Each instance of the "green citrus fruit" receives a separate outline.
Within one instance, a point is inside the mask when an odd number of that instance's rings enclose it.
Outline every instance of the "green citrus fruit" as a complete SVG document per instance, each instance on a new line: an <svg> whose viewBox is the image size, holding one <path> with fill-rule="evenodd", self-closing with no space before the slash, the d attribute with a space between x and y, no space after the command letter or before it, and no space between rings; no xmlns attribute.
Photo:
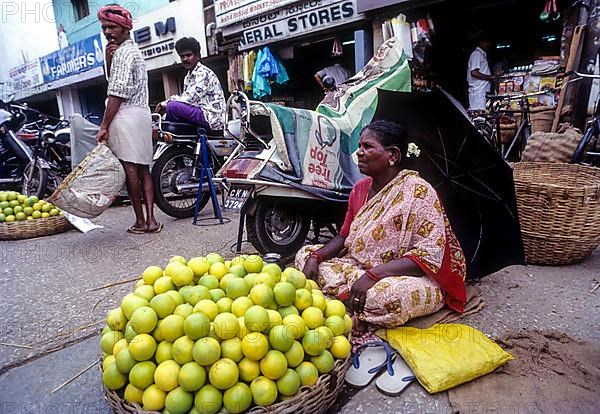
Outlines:
<svg viewBox="0 0 600 414"><path fill-rule="evenodd" d="M218 389L222 390L226 390L228 389L238 382L239 374L239 370L236 363L232 360L227 358L221 358L212 365L209 370L209 380L212 385Z"/></svg>
<svg viewBox="0 0 600 414"><path fill-rule="evenodd" d="M144 362L139 362L133 366L129 373L129 381L137 388L143 390L150 386L150 385L154 383L154 373L157 366L151 361L142 361Z"/></svg>
<svg viewBox="0 0 600 414"><path fill-rule="evenodd" d="M180 368L178 375L178 382L183 390L190 392L194 392L197 391L203 387L205 383L206 379L206 373L205 368L193 361L185 364Z"/></svg>
<svg viewBox="0 0 600 414"><path fill-rule="evenodd" d="M221 352L220 344L216 339L209 337L205 337L198 339L195 343L192 351L194 360L199 364L203 366L209 366L216 362L220 358Z"/></svg>
<svg viewBox="0 0 600 414"><path fill-rule="evenodd" d="M168 393L165 400L165 407L169 414L185 414L192 408L194 400L194 396L190 392L186 392L182 387L177 387Z"/></svg>
<svg viewBox="0 0 600 414"><path fill-rule="evenodd" d="M252 403L252 394L249 386L241 382L239 382L230 388L225 391L223 395L223 404L228 413L240 413L245 411L249 408Z"/></svg>
<svg viewBox="0 0 600 414"><path fill-rule="evenodd" d="M270 379L264 376L259 376L252 381L250 385L250 390L251 390L254 403L259 406L268 406L274 403L277 399L278 391L276 383Z"/></svg>
<svg viewBox="0 0 600 414"><path fill-rule="evenodd" d="M222 405L222 395L220 391L213 386L209 384L207 384L200 389L196 394L195 398L194 403L195 408L202 413L210 414L214 414L218 413L221 409Z"/></svg>

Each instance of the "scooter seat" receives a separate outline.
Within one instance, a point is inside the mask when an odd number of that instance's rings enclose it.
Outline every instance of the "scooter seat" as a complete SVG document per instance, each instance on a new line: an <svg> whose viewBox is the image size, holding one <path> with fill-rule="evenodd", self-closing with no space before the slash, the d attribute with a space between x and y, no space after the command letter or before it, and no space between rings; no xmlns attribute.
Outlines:
<svg viewBox="0 0 600 414"><path fill-rule="evenodd" d="M169 121L162 121L161 124L162 131L171 133L175 135L182 136L197 136L198 132L198 126L192 124ZM207 128L201 128L205 133L209 139L212 138L223 138L224 130L214 130Z"/></svg>
<svg viewBox="0 0 600 414"><path fill-rule="evenodd" d="M162 131L167 132L176 135L189 136L191 135L196 136L198 127L196 125L184 123L168 121L161 121L161 127Z"/></svg>

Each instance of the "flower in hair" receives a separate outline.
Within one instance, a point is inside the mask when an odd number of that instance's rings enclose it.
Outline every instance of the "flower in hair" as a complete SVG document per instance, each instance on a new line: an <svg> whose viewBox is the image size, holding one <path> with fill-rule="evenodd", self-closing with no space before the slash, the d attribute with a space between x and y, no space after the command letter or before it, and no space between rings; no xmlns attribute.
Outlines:
<svg viewBox="0 0 600 414"><path fill-rule="evenodd" d="M408 145L408 148L406 156L409 157L413 156L415 157L419 157L420 155L421 150L420 149L414 142L410 142Z"/></svg>

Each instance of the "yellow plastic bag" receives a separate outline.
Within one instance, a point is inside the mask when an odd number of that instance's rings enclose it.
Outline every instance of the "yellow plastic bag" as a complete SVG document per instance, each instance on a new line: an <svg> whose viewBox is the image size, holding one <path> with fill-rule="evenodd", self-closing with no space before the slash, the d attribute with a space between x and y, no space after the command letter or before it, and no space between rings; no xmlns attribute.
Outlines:
<svg viewBox="0 0 600 414"><path fill-rule="evenodd" d="M382 336L399 352L410 367L421 384L429 393L435 393L449 389L491 372L508 361L514 359L512 355L504 350L478 330L469 326L461 324L437 324L427 329L421 329L409 327L403 327L387 330Z"/></svg>

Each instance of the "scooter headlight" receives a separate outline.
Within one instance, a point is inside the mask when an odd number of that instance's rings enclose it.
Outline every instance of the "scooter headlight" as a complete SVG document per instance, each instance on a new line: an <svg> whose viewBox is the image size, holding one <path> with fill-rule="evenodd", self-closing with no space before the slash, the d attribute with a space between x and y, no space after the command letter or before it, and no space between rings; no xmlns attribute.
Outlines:
<svg viewBox="0 0 600 414"><path fill-rule="evenodd" d="M47 134L43 136L44 143L45 142L49 144L52 144L56 142L56 137L50 134Z"/></svg>

